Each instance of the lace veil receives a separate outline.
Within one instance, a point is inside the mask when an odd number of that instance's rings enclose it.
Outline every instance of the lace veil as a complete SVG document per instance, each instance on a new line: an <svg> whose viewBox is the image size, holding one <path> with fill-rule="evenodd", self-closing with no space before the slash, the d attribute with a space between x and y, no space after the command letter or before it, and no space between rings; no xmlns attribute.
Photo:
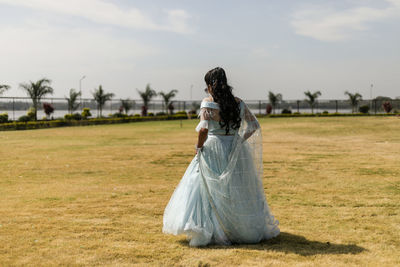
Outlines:
<svg viewBox="0 0 400 267"><path fill-rule="evenodd" d="M241 124L233 140L231 152L229 156L229 162L224 172L218 176L222 178L229 174L231 170L229 167L233 167L237 161L241 150L245 149L251 156L251 160L260 180L262 180L263 167L262 166L262 135L260 126L258 120L243 101L240 101L240 110ZM202 128L208 128L208 121L216 118L217 110L208 107L206 108L201 108L199 116L201 121L196 128L197 132Z"/></svg>
<svg viewBox="0 0 400 267"><path fill-rule="evenodd" d="M204 194L210 203L220 227L231 242L235 242L235 237L241 237L240 242L246 241L246 239L254 241L263 239L266 225L271 225L275 224L273 216L268 217L269 212L269 208L265 198L262 182L263 173L262 160L262 139L261 128L256 118L243 101L240 101L240 108L241 124L233 139L226 167L221 173L217 173L209 166L205 157L204 152L199 152L198 156L199 164L199 169L204 187ZM250 227L253 230L249 232Z"/></svg>

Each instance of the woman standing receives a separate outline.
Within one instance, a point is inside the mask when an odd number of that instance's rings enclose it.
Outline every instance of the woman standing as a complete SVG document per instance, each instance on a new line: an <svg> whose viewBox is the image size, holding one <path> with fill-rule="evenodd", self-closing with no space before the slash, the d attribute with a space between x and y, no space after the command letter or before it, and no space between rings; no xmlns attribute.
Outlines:
<svg viewBox="0 0 400 267"><path fill-rule="evenodd" d="M200 122L196 128L199 133L195 156L173 194L165 210L163 220L163 232L177 235L186 234L189 240L189 246L203 246L209 244L257 243L262 240L274 237L279 234L278 222L270 212L264 193L262 182L262 139L260 126L256 118L251 112L243 101L233 96L232 89L227 83L225 71L221 68L216 68L211 70L205 75L206 89L210 96L202 101L200 113Z"/></svg>

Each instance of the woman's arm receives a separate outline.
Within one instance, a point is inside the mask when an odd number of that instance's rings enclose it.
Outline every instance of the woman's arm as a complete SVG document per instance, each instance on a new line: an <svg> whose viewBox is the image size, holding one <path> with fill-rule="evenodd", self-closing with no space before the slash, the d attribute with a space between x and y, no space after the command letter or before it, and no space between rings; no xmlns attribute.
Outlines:
<svg viewBox="0 0 400 267"><path fill-rule="evenodd" d="M252 112L249 109L245 103L245 112L244 116L245 120L247 123L247 128L245 133L243 137L244 140L246 140L252 136L255 132L256 130L260 128L260 126L256 118Z"/></svg>
<svg viewBox="0 0 400 267"><path fill-rule="evenodd" d="M210 101L206 97L202 102L200 111L199 115L200 119L200 122L196 128L196 131L198 131L198 141L196 147L196 153L197 155L198 150L202 148L205 141L206 141L208 134L208 121L212 119L214 114L212 109L207 107L206 107L205 103L203 108L203 103Z"/></svg>
<svg viewBox="0 0 400 267"><path fill-rule="evenodd" d="M244 140L246 140L251 137L256 130L250 130L252 131L245 132L244 136L243 137Z"/></svg>
<svg viewBox="0 0 400 267"><path fill-rule="evenodd" d="M206 141L208 133L208 129L206 128L201 128L198 135L198 140L196 148L197 148L202 148L205 141ZM198 151L197 149L196 149L196 155Z"/></svg>

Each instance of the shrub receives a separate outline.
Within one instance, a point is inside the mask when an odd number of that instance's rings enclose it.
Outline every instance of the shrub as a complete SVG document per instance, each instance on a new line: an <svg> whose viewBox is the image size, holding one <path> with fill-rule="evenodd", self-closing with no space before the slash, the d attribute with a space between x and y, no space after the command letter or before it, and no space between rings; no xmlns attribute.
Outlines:
<svg viewBox="0 0 400 267"><path fill-rule="evenodd" d="M134 114L133 117L140 117L140 114Z"/></svg>
<svg viewBox="0 0 400 267"><path fill-rule="evenodd" d="M72 120L72 114L65 114L64 117L64 119L68 120Z"/></svg>
<svg viewBox="0 0 400 267"><path fill-rule="evenodd" d="M359 107L359 112L365 114L367 114L368 113L370 108L369 105L363 105Z"/></svg>
<svg viewBox="0 0 400 267"><path fill-rule="evenodd" d="M271 114L272 110L272 105L271 104L267 104L266 109L266 114Z"/></svg>
<svg viewBox="0 0 400 267"><path fill-rule="evenodd" d="M174 114L176 115L187 115L187 112L185 111L179 111Z"/></svg>
<svg viewBox="0 0 400 267"><path fill-rule="evenodd" d="M79 113L76 113L72 114L73 119L76 120L81 120L82 119L82 115Z"/></svg>
<svg viewBox="0 0 400 267"><path fill-rule="evenodd" d="M32 107L28 110L27 115L29 118L29 120L35 120L35 109L36 108Z"/></svg>
<svg viewBox="0 0 400 267"><path fill-rule="evenodd" d="M325 115L329 114L329 112L325 110L325 111L322 112L323 115Z"/></svg>
<svg viewBox="0 0 400 267"><path fill-rule="evenodd" d="M82 119L87 119L92 116L92 115L89 108L84 108L81 115Z"/></svg>
<svg viewBox="0 0 400 267"><path fill-rule="evenodd" d="M190 110L188 113L188 115L197 115L196 112L196 110Z"/></svg>
<svg viewBox="0 0 400 267"><path fill-rule="evenodd" d="M0 114L0 123L4 123L8 122L8 114L6 113L2 113L4 114Z"/></svg>
<svg viewBox="0 0 400 267"><path fill-rule="evenodd" d="M300 115L302 113L298 112L295 112L292 114L296 115Z"/></svg>
<svg viewBox="0 0 400 267"><path fill-rule="evenodd" d="M54 107L49 103L43 103L43 107L44 111L48 118L54 111Z"/></svg>
<svg viewBox="0 0 400 267"><path fill-rule="evenodd" d="M175 114L170 116L176 119L186 119L189 117L187 115L181 114Z"/></svg>
<svg viewBox="0 0 400 267"><path fill-rule="evenodd" d="M80 120L82 119L82 115L78 113L73 113L75 114L67 114L63 117L67 120Z"/></svg>
<svg viewBox="0 0 400 267"><path fill-rule="evenodd" d="M167 109L168 107L169 114L172 114L170 115L174 114L173 110L174 112L174 107L172 102L168 105Z"/></svg>
<svg viewBox="0 0 400 267"><path fill-rule="evenodd" d="M154 116L154 113L150 112L149 114L148 112L148 116Z"/></svg>
<svg viewBox="0 0 400 267"><path fill-rule="evenodd" d="M387 101L383 103L383 107L386 113L389 113L392 109L393 108L391 102Z"/></svg>
<svg viewBox="0 0 400 267"><path fill-rule="evenodd" d="M163 116L167 114L164 112L158 112L157 111L156 116Z"/></svg>
<svg viewBox="0 0 400 267"><path fill-rule="evenodd" d="M281 112L281 114L292 114L292 111L288 109L283 109Z"/></svg>
<svg viewBox="0 0 400 267"><path fill-rule="evenodd" d="M19 123L20 122L27 122L32 120L32 118L28 115L24 115L18 118Z"/></svg>
<svg viewBox="0 0 400 267"><path fill-rule="evenodd" d="M121 118L128 117L128 115L123 113L118 112L113 114L110 116L113 118Z"/></svg>
<svg viewBox="0 0 400 267"><path fill-rule="evenodd" d="M147 107L143 105L141 108L141 115L143 116L147 116L148 107L147 109Z"/></svg>

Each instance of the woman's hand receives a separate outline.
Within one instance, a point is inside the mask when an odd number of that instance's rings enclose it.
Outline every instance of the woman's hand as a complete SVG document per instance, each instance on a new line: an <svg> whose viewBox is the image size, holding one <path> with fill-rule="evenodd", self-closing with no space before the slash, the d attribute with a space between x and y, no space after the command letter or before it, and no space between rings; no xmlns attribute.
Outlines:
<svg viewBox="0 0 400 267"><path fill-rule="evenodd" d="M199 132L197 145L196 145L195 149L196 147L196 154L197 154L199 149L202 149L203 145L207 138L208 133L208 129L206 128L201 128Z"/></svg>
<svg viewBox="0 0 400 267"><path fill-rule="evenodd" d="M195 145L195 152L197 155L199 150L200 151L201 150L202 152L203 147L198 147L198 145Z"/></svg>

